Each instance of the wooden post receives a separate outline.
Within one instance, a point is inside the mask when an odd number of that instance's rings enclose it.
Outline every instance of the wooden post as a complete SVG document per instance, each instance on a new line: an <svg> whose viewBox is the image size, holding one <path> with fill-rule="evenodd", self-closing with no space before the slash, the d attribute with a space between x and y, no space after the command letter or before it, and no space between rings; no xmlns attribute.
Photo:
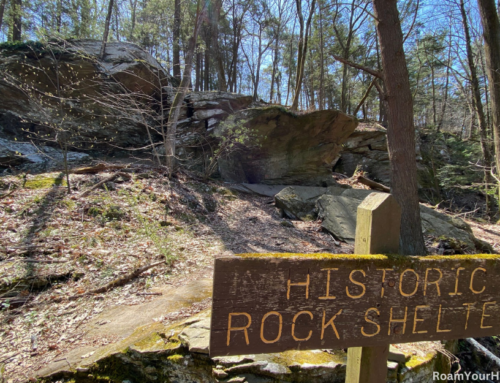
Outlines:
<svg viewBox="0 0 500 383"><path fill-rule="evenodd" d="M355 254L359 254L398 253L401 215L401 208L391 194L371 193L359 206L357 212L357 221L355 243ZM354 347L348 349L346 383L381 383L386 382L387 372L387 361L389 350L389 345L378 347Z"/></svg>

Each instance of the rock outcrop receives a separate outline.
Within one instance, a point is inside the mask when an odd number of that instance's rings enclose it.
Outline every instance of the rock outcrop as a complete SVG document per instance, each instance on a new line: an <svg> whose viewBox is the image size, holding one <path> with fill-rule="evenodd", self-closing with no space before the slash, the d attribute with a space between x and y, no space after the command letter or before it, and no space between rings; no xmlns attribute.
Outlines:
<svg viewBox="0 0 500 383"><path fill-rule="evenodd" d="M250 148L242 147L219 160L219 169L222 176L225 180L238 183L252 183L325 186L335 183L331 175L332 168L342 148L342 144L352 133L356 129L357 119L337 111L327 110L297 115L282 107L274 106L248 109L235 114L236 124L240 124L246 129L250 129L252 134L255 138L255 144ZM224 136L223 124L213 130L216 136Z"/></svg>
<svg viewBox="0 0 500 383"><path fill-rule="evenodd" d="M151 55L135 44L122 42L107 43L105 59L98 58L102 42L95 40L69 40L51 44L33 43L5 45L0 50L0 71L8 75L0 80L0 133L6 137L25 137L28 133L48 134L53 133L46 125L48 117L53 116L56 124L60 116L56 99L50 101L50 95L60 95L63 102L64 130L71 132L71 143L84 147L108 143L120 147L139 147L150 144L147 126L154 141L158 141L160 137L154 130L161 130L161 120L166 123L170 106L175 96L178 81L168 74ZM193 92L187 94L182 106L179 124L179 147L188 147L194 144L206 143L208 131L229 115L249 106L252 102L252 97L224 92ZM16 85L15 77L22 79L24 86L47 94L43 101Z"/></svg>
<svg viewBox="0 0 500 383"><path fill-rule="evenodd" d="M60 164L64 161L64 153L61 149L45 146L38 147L29 142L12 141L0 138L0 170L6 168L18 166L22 165L37 165L41 170L47 163ZM68 162L79 162L89 159L89 154L69 151L66 153ZM33 170L33 166L29 167Z"/></svg>
<svg viewBox="0 0 500 383"><path fill-rule="evenodd" d="M317 219L317 210L316 203L319 198L324 195L330 195L339 196L347 189L339 185L335 186L323 187L293 186L294 187L287 187L275 195L275 205L282 211L285 216L293 220L311 221Z"/></svg>
<svg viewBox="0 0 500 383"><path fill-rule="evenodd" d="M338 161L334 167L334 171L352 176L358 167L362 170L368 173L368 177L389 186L391 182L389 156L387 150L387 136L386 129L377 123L371 123L361 122L347 140L344 144Z"/></svg>
<svg viewBox="0 0 500 383"><path fill-rule="evenodd" d="M322 227L333 235L336 239L350 243L354 243L355 235L357 208L366 197L374 191L369 190L346 188L339 185L326 188L314 187L305 187L291 186L284 189L275 196L276 206L283 210L283 213L291 219L314 220L319 218L322 222ZM451 241L454 252L493 252L491 247L483 241L476 239L469 225L461 219L448 216L424 205L420 205L421 213L423 234L436 240L442 240Z"/></svg>
<svg viewBox="0 0 500 383"><path fill-rule="evenodd" d="M106 106L112 100L104 100L103 95L113 96L128 93L139 93L150 100L159 98L159 90L164 86L176 85L175 80L164 71L161 66L153 57L138 46L132 43L114 42L107 43L105 59L98 59L101 43L96 40L70 40L62 42L49 44L35 43L18 44L14 46L4 46L0 51L0 71L7 75L0 79L0 125L4 135L20 136L26 131L34 133L51 133L44 124L51 115L56 123L63 113L65 129L71 131L75 142L79 136L86 138L80 141L111 142L119 146L142 145L148 140L144 127L140 130L139 118L123 118ZM16 78L20 78L26 91L16 85ZM58 111L58 97L63 101L62 112ZM42 100L39 96L44 93L47 97ZM33 89L36 96L30 94ZM51 99L50 95L59 96ZM127 108L134 109L132 104Z"/></svg>
<svg viewBox="0 0 500 383"><path fill-rule="evenodd" d="M39 371L37 375L39 381L44 383L62 381L88 382L103 379L112 382L205 382L209 383L224 382L258 382L265 383L294 382L341 383L345 381L346 365L346 354L344 350L329 350L289 351L278 353L254 355L244 355L210 358L208 354L210 327L210 310L205 310L194 316L167 324L151 319L156 315L167 315L182 308L188 308L193 302L199 302L207 296L207 290L213 281L202 278L176 290L172 289L165 296L137 306L115 306L107 309L86 326L86 338L91 339L105 333L114 339L109 345L94 347L92 342L66 353ZM438 351L443 347L440 342L425 342L425 352L409 348L396 350L391 347L391 351L396 351L398 358L388 358L387 382L393 383L400 382L431 381L432 371L449 372L449 365ZM197 290L199 297L193 296Z"/></svg>

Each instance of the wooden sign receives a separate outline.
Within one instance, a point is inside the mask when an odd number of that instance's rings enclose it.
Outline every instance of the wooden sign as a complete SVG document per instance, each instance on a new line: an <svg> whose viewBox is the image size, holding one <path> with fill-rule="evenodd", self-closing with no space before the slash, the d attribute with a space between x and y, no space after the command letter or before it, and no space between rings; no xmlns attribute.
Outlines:
<svg viewBox="0 0 500 383"><path fill-rule="evenodd" d="M496 255L477 255L410 257L375 255L291 254L243 254L236 257L218 258L215 262L213 302L210 345L210 356L219 356L279 352L286 350L331 349L365 346L386 346L393 343L489 336L500 334L500 258Z"/></svg>

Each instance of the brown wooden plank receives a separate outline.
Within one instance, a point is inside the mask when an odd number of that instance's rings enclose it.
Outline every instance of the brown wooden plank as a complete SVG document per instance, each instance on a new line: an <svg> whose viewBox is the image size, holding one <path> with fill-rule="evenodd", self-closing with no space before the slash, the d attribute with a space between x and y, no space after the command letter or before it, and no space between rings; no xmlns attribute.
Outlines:
<svg viewBox="0 0 500 383"><path fill-rule="evenodd" d="M348 349L346 373L346 378L345 383L384 383L387 379L387 360L389 352L389 345L373 347L352 347Z"/></svg>
<svg viewBox="0 0 500 383"><path fill-rule="evenodd" d="M401 208L392 195L372 193L361 203L357 210L357 221L355 247L355 254L368 254L387 253L398 254L399 246L401 219ZM346 378L345 383L381 383L387 380L387 359L389 351L389 345L371 347L349 347L348 352L348 357L346 369Z"/></svg>
<svg viewBox="0 0 500 383"><path fill-rule="evenodd" d="M309 349L342 348L362 346L382 346L394 343L486 336L500 334L500 258L495 255L484 255L409 257L363 256L307 254L296 255L278 254L266 256L251 254L237 257L220 258L215 260L214 289L210 349L211 356L257 353L278 352L290 349Z"/></svg>

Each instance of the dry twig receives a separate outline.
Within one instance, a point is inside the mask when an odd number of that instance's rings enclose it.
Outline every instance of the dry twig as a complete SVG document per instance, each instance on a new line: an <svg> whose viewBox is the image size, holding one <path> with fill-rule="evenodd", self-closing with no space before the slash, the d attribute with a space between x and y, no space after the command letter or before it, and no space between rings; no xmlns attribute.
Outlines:
<svg viewBox="0 0 500 383"><path fill-rule="evenodd" d="M375 190L379 190L383 192L390 193L390 188L382 184L378 183L363 176L358 176L357 178L357 182L358 182L365 185L370 187L370 188Z"/></svg>
<svg viewBox="0 0 500 383"><path fill-rule="evenodd" d="M90 295L103 293L120 286L124 285L144 272L154 267L165 263L165 261L160 261L137 269L130 273L124 276L118 278L110 282L103 286L89 291L82 294L73 295L67 299L74 300L86 296Z"/></svg>
<svg viewBox="0 0 500 383"><path fill-rule="evenodd" d="M113 181L113 180L119 176L120 176L128 180L132 178L129 174L122 172L117 172L112 175L99 182L91 188L81 194L80 197L85 197L89 194L94 190L98 188L107 182Z"/></svg>

